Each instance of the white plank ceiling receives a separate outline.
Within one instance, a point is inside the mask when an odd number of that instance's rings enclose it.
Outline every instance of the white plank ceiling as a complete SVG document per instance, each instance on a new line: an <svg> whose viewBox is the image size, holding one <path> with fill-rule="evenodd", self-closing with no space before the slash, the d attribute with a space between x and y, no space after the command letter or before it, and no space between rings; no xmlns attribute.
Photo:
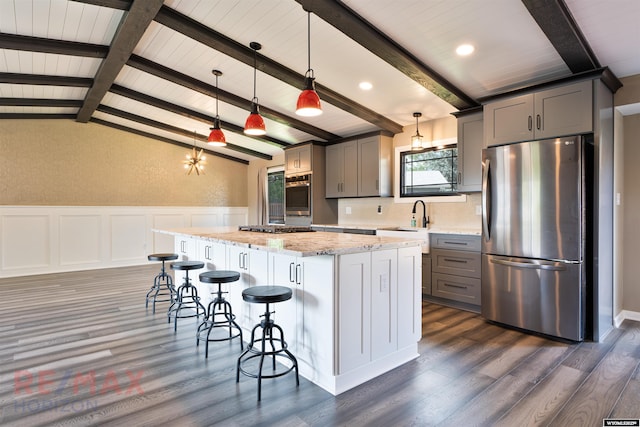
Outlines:
<svg viewBox="0 0 640 427"><path fill-rule="evenodd" d="M422 121L445 117L459 109L396 66L394 54L383 58L372 52L376 42L358 41L338 29L335 22L314 9L311 15L311 64L318 84L355 103L354 107L336 106L323 99L323 115L312 118L299 118L293 111L307 65L307 14L302 6L309 0L165 0L161 10L181 17L205 33L214 31L246 50L252 40L263 44L258 57L256 91L266 122L268 139L250 138L236 131L244 126L253 92L253 56L233 57L160 23L158 18L152 21L136 43L130 58L142 58L177 74L183 81L169 81L165 75L147 72L128 62L120 68L112 88L101 96L99 107L91 114L91 120L157 136L160 144L169 140L185 145L195 144L241 161L276 155L287 145L312 140L332 143L346 137L383 130L388 133L415 123L412 112L422 112ZM567 76L574 73L527 8L527 4L559 3L566 7L602 67L609 67L617 78L640 74L640 0L484 0L346 0L335 2L315 0L321 6L327 2L353 10L365 24L393 40L393 46L425 66L465 96L476 107L483 98L522 87ZM85 101L92 80L99 78L105 54L90 55L43 49L41 39L99 45L106 52L131 8L145 4L143 0L86 0L0 0L0 120L21 117L64 117L72 121ZM219 101L220 118L237 130L223 128L229 143L252 151L210 147L204 143L215 112L212 69L222 70L218 88L239 98L242 104ZM270 75L263 60L274 62L300 76L294 83ZM116 91L118 86L165 103L163 107ZM456 55L455 48L462 43L474 44L475 52L466 58ZM196 113L199 117L170 111L168 104ZM362 81L369 81L374 88L366 92L357 86ZM42 76L38 82L17 80L16 75L25 77ZM74 83L55 81L53 77L75 78ZM380 115L387 123L368 118L368 113ZM20 36L20 45L13 44L12 36ZM75 101L74 105L62 105L60 100ZM199 87L185 87L184 79Z"/></svg>

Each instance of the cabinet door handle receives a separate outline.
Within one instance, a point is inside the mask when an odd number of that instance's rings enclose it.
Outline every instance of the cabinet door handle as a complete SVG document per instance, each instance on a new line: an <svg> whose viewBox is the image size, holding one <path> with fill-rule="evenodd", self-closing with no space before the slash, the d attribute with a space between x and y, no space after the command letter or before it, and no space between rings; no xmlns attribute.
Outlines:
<svg viewBox="0 0 640 427"><path fill-rule="evenodd" d="M300 264L296 264L295 271L295 279L296 279L295 283L298 285L302 284L301 283L301 274L300 272L301 266Z"/></svg>
<svg viewBox="0 0 640 427"><path fill-rule="evenodd" d="M294 269L295 263L293 262L291 262L289 266L289 279L290 283L294 283L295 279L294 277L295 271L295 267Z"/></svg>
<svg viewBox="0 0 640 427"><path fill-rule="evenodd" d="M461 172L458 172L457 177L457 184L460 184L461 182Z"/></svg>
<svg viewBox="0 0 640 427"><path fill-rule="evenodd" d="M210 260L209 255L209 248L210 248L209 246L205 246L204 254L204 258L208 260Z"/></svg>
<svg viewBox="0 0 640 427"><path fill-rule="evenodd" d="M378 190L379 190L379 181L380 180L376 179L375 189Z"/></svg>
<svg viewBox="0 0 640 427"><path fill-rule="evenodd" d="M537 114L536 117L536 127L539 131L541 128L541 118L540 114Z"/></svg>
<svg viewBox="0 0 640 427"><path fill-rule="evenodd" d="M247 259L248 253L243 253L243 269L247 270L248 268L247 263Z"/></svg>
<svg viewBox="0 0 640 427"><path fill-rule="evenodd" d="M182 242L181 240L181 251L182 253L186 253L186 248L185 250L186 243L187 242L183 240Z"/></svg>
<svg viewBox="0 0 640 427"><path fill-rule="evenodd" d="M528 130L531 131L532 129L532 117L530 114L528 117Z"/></svg>

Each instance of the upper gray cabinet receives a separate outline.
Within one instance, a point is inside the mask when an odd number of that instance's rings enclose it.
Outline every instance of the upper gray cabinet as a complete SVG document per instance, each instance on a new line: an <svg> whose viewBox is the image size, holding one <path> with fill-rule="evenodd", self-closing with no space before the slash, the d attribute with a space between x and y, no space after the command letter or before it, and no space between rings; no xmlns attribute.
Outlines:
<svg viewBox="0 0 640 427"><path fill-rule="evenodd" d="M487 103L484 107L484 121L485 145L489 146L536 139L544 139L567 135L584 133L593 131L593 97L592 80L588 80L533 93L522 95Z"/></svg>
<svg viewBox="0 0 640 427"><path fill-rule="evenodd" d="M291 147L285 150L285 175L308 172L311 172L312 168L312 144L303 144L303 145Z"/></svg>
<svg viewBox="0 0 640 427"><path fill-rule="evenodd" d="M357 197L358 193L358 171L357 167L358 157L358 142L356 140L333 145L326 147L326 198Z"/></svg>
<svg viewBox="0 0 640 427"><path fill-rule="evenodd" d="M326 148L326 198L332 198L390 196L392 192L391 182L392 138L381 135L375 135L333 145Z"/></svg>
<svg viewBox="0 0 640 427"><path fill-rule="evenodd" d="M462 116L457 118L457 136L458 158L458 176L457 191L462 193L469 192L477 192L481 191L482 177L482 169L481 165L482 159L483 137L483 112L479 112Z"/></svg>

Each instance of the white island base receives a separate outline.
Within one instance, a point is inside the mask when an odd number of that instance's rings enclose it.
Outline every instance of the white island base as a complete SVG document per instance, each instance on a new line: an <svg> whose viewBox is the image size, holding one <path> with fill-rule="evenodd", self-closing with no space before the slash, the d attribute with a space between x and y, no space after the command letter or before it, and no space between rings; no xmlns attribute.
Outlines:
<svg viewBox="0 0 640 427"><path fill-rule="evenodd" d="M272 305L275 321L283 328L289 348L298 360L300 375L336 396L418 357L418 342L421 337L421 242L382 237L319 232L291 234L277 238L254 232L206 232L202 229L157 231L176 235L176 251L183 260L205 261L205 270L234 270L241 273L240 283L225 284L236 318L247 337L264 309L263 305L245 303L240 295L245 287L259 285L283 285L293 289L293 300ZM196 282L200 270L189 273L199 289L206 307L209 295L208 285ZM176 271L176 284L181 283L180 271Z"/></svg>

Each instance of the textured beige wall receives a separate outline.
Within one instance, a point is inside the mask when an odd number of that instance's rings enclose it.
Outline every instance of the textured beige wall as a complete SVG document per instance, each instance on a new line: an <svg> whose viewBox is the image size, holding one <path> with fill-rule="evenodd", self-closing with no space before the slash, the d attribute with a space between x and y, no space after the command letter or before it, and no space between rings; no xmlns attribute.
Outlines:
<svg viewBox="0 0 640 427"><path fill-rule="evenodd" d="M104 206L224 206L235 207L247 205L247 165L208 155L204 176L186 175L182 162L189 150L181 147L92 123L81 124L71 120L0 120L0 205Z"/></svg>

